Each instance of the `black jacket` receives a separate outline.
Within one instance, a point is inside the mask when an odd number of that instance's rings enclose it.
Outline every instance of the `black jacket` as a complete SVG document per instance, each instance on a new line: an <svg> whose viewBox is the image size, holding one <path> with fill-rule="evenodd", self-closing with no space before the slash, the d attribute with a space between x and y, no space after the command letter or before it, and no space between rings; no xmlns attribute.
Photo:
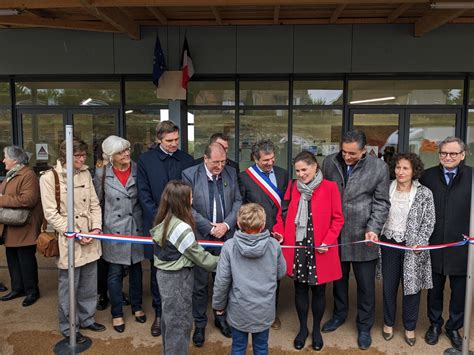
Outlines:
<svg viewBox="0 0 474 355"><path fill-rule="evenodd" d="M430 244L437 244L448 243L462 240L462 235L469 233L472 180L472 168L461 163L458 168L458 172L453 181L451 188L447 186L443 171L443 167L440 165L426 170L420 182L432 191L435 205L436 219L434 230L430 238ZM433 272L445 275L466 275L467 265L468 246L454 247L431 251L432 268Z"/></svg>
<svg viewBox="0 0 474 355"><path fill-rule="evenodd" d="M271 199L248 175L244 170L239 176L239 186L242 199L242 204L249 203L258 203L263 207L266 213L266 227L271 233L274 223L275 225L278 211L278 208ZM275 166L273 168L277 182L277 186L284 195L288 184L288 172L281 168Z"/></svg>

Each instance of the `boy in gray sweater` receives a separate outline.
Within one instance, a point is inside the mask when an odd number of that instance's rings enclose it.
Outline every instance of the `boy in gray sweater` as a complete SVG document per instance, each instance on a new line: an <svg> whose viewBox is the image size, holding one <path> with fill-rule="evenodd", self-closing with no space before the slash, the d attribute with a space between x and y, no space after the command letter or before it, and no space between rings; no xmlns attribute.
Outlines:
<svg viewBox="0 0 474 355"><path fill-rule="evenodd" d="M286 273L286 264L278 241L271 237L268 230L264 230L266 217L264 209L260 205L253 203L249 203L241 207L238 214L237 224L240 230L236 231L233 238L225 242L222 248L214 284L213 301L213 307L218 314L227 311L227 321L232 329L232 355L246 354L248 339L248 333L252 333L252 342L254 354L268 354L268 343L269 329L275 318L275 303L277 280L281 279Z"/></svg>

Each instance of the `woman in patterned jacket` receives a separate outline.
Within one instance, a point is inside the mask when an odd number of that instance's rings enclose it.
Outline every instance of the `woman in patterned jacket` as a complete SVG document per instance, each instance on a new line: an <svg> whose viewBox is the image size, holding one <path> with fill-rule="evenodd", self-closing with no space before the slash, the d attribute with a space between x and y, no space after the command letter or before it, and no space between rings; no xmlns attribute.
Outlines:
<svg viewBox="0 0 474 355"><path fill-rule="evenodd" d="M432 193L429 189L418 182L423 170L423 162L414 152L395 155L392 163L396 179L390 184L390 194L391 208L382 233L382 241L405 246L415 247L428 245L430 236L433 230L435 222L435 209ZM381 250L382 258L383 293L384 325L382 334L385 340L390 341L393 337L393 328L395 321L397 294L398 288L402 282L403 298L402 304L403 312L403 323L405 330L405 341L411 346L415 345L416 337L415 332L420 302L421 290L432 288L431 263L429 251L410 250L406 251L383 246Z"/></svg>

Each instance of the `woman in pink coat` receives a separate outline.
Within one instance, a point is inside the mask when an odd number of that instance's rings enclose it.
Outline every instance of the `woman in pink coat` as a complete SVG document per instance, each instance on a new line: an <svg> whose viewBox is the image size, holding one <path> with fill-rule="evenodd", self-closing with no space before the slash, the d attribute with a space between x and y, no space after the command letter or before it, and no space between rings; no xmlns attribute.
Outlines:
<svg viewBox="0 0 474 355"><path fill-rule="evenodd" d="M281 211L278 215L276 224L273 229L275 236L280 239L283 246L296 246L301 248L284 249L283 253L287 264L287 275L294 279L296 308L300 324L300 329L294 341L294 348L303 349L308 334L307 319L309 308L309 292L311 288L312 296L311 302L313 315L312 348L317 351L322 350L323 342L320 330L320 324L325 308L325 289L326 283L339 279L342 275L338 251L337 247L327 248L326 245L337 244L338 237L344 222L339 191L336 183L324 179L315 157L311 152L303 151L294 158L294 167L298 179L290 183L284 198L283 205L289 203L285 221L283 221Z"/></svg>

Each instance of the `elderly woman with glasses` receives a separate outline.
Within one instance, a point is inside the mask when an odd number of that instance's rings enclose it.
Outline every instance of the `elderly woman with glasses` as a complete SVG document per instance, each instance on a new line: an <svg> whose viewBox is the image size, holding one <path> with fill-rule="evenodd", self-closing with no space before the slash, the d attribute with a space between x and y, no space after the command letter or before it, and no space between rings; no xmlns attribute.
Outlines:
<svg viewBox="0 0 474 355"><path fill-rule="evenodd" d="M0 298L1 301L7 301L27 295L22 304L25 307L34 304L40 296L38 285L38 267L35 255L36 249L36 239L39 233L42 220L42 214L39 185L37 177L33 170L27 166L29 160L27 154L18 146L9 146L4 149L4 162L7 174L0 187L0 208L18 208L30 210L30 218L25 224L19 226L0 224L0 236L3 236L6 249L6 257L11 280L11 292Z"/></svg>
<svg viewBox="0 0 474 355"><path fill-rule="evenodd" d="M60 254L57 263L59 269L58 290L59 314L59 325L61 333L65 338L69 338L70 333L69 324L69 293L68 262L68 240L65 236L64 232L80 232L90 234L101 234L102 216L100 205L93 184L91 175L85 162L87 157L87 143L75 137L73 143L73 160L74 206L74 231L68 231L67 213L66 140L61 143L59 151L59 156L56 166L44 173L40 180L41 199L45 217L47 221L54 229L58 237L59 252ZM91 237L75 238L75 284L77 308L76 323L80 328L98 332L106 330L103 325L95 322L95 314L97 302L97 262L101 254L101 246L99 241ZM77 331L75 340L78 344L86 342L87 338ZM58 180L60 194L59 209L56 199L56 176Z"/></svg>
<svg viewBox="0 0 474 355"><path fill-rule="evenodd" d="M94 182L99 198L102 202L103 210L103 228L105 233L125 235L143 235L142 222L142 211L138 200L136 180L137 167L130 157L130 142L117 136L112 135L105 139L102 144L104 166L96 169ZM125 329L122 292L124 269L128 267L129 275L129 292L132 311L137 322L146 323L146 317L142 307L142 271L141 262L144 258L143 245L108 241L102 241L103 259L109 263L109 270L107 279L111 308L113 327L117 332L122 333Z"/></svg>

